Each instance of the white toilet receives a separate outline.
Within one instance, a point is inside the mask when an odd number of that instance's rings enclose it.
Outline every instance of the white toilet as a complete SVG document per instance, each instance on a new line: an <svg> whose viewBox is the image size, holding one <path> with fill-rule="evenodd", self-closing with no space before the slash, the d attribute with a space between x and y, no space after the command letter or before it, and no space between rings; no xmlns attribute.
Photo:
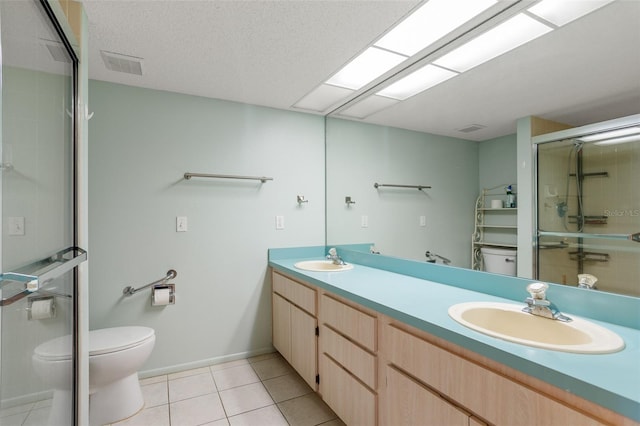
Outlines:
<svg viewBox="0 0 640 426"><path fill-rule="evenodd" d="M487 272L497 273L503 275L516 276L517 254L517 250L515 249L491 248L482 246L481 251L483 258L484 270Z"/></svg>
<svg viewBox="0 0 640 426"><path fill-rule="evenodd" d="M89 383L90 391L89 413L91 425L102 425L115 422L134 415L143 407L144 402L138 379L137 371L149 357L155 344L155 333L152 328L137 326L128 326L93 330L89 332ZM72 375L71 336L67 335L47 341L35 348L32 360L34 371L44 382L54 390L53 399L49 420L49 426L73 424L71 411L72 389L71 379Z"/></svg>

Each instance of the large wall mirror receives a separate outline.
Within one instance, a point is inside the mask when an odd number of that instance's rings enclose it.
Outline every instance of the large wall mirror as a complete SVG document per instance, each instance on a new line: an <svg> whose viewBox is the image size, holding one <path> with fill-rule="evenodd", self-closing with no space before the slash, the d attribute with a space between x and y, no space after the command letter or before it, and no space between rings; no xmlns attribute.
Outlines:
<svg viewBox="0 0 640 426"><path fill-rule="evenodd" d="M516 122L520 118L535 115L574 127L637 114L640 106L640 84L634 76L640 75L640 52L623 46L640 42L640 33L637 28L640 6L634 2L615 1L543 37L392 106L356 120L338 110L326 118L327 244L372 243L382 254L426 262L425 251L451 261L450 266L470 268L472 263L471 241L474 230L474 211L476 199L484 188L516 183L518 175ZM610 154L607 160L637 171L637 149L616 148L615 162ZM561 274L540 274L540 279L577 286L578 270ZM628 189L622 196L629 198L631 192L639 192L631 174L620 174ZM638 295L638 290L603 286L599 290ZM432 188L374 187L374 183L428 186ZM513 188L518 197L532 197L534 188ZM472 123L488 126L473 132L462 132ZM566 163L555 171L566 171ZM635 275L635 287L640 287ZM601 159L605 154L598 148Z"/></svg>

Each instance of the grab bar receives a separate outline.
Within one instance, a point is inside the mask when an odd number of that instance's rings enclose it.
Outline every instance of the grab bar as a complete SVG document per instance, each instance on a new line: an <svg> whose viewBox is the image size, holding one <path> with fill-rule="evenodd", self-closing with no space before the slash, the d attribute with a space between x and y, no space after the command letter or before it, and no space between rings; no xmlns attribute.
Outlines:
<svg viewBox="0 0 640 426"><path fill-rule="evenodd" d="M139 291L143 290L154 285L163 283L167 281L176 277L178 273L172 269L167 272L166 276L160 279L150 283L138 288L137 289L131 286L128 286L123 289L123 295L128 296L132 295Z"/></svg>
<svg viewBox="0 0 640 426"><path fill-rule="evenodd" d="M229 179L254 180L258 180L263 183L273 180L273 178L264 176L260 177L256 176L241 176L231 175L213 174L195 173L186 172L184 175L184 179L188 180L194 177L214 178Z"/></svg>
<svg viewBox="0 0 640 426"><path fill-rule="evenodd" d="M619 240L627 240L640 243L640 231L632 234L598 234L576 233L559 232L545 231L539 231L537 236L553 236L558 237L581 238L610 239Z"/></svg>
<svg viewBox="0 0 640 426"><path fill-rule="evenodd" d="M0 289L9 282L20 282L25 284L24 289L20 292L9 297L0 299L0 306L7 306L31 294L40 290L52 281L70 271L87 259L87 252L81 248L75 247L69 247L43 260L31 264L20 269L21 271L38 269L40 270L59 264L41 274L28 274L20 272L9 272L0 274ZM71 253L73 257L69 259L65 258Z"/></svg>
<svg viewBox="0 0 640 426"><path fill-rule="evenodd" d="M431 189L431 186L423 185L411 185L391 184L380 184L376 182L375 184L374 182L374 188L378 189L380 187L387 187L408 188L412 188L420 190L427 189Z"/></svg>

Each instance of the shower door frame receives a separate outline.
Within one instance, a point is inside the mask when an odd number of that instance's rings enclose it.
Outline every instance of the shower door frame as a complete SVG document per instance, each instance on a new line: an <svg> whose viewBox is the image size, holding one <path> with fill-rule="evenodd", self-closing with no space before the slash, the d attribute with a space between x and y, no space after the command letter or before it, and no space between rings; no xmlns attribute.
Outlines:
<svg viewBox="0 0 640 426"><path fill-rule="evenodd" d="M578 138L596 134L640 125L640 114L637 114L629 116L574 128L549 133L537 136L531 137L532 155L532 162L534 174L533 179L532 195L534 211L532 216L533 246L532 266L534 279L539 279L540 275L539 241L540 237L539 220L539 195L538 179L539 175L538 152L538 146L543 144ZM581 239L577 234L577 238Z"/></svg>
<svg viewBox="0 0 640 426"><path fill-rule="evenodd" d="M38 7L43 15L50 23L58 37L60 42L64 47L71 61L71 110L69 114L71 130L69 135L70 161L71 159L70 211L72 218L71 238L75 249L78 245L79 241L78 216L79 218L78 190L79 184L78 180L79 156L78 102L79 98L79 82L78 78L79 68L79 58L58 18L64 18L53 9L60 9L59 7L50 5L50 0L32 0ZM78 393L80 376L79 371L80 367L79 320L80 309L78 297L79 274L77 266L72 269L72 302L71 315L72 351L72 373L71 381L73 386L72 409L73 425L79 425L81 421ZM0 49L0 67L2 64L2 49ZM0 255L3 249L0 245ZM0 187L0 197L2 192ZM2 128L0 120L0 129Z"/></svg>

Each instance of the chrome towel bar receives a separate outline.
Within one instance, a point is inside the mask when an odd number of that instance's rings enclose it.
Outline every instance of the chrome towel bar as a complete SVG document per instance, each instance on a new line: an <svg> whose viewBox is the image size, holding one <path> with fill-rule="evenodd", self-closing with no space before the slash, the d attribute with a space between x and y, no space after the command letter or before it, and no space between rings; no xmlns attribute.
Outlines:
<svg viewBox="0 0 640 426"><path fill-rule="evenodd" d="M215 178L226 179L230 179L253 180L258 180L263 183L273 180L273 177L257 176L243 176L231 175L213 174L195 173L185 172L184 175L184 179L189 180L193 177Z"/></svg>
<svg viewBox="0 0 640 426"><path fill-rule="evenodd" d="M138 288L137 289L131 286L128 286L123 289L123 295L128 296L132 295L139 291L143 290L154 285L164 283L169 280L174 278L177 276L177 272L172 269L167 272L166 276L160 279L150 283Z"/></svg>
<svg viewBox="0 0 640 426"><path fill-rule="evenodd" d="M405 188L409 188L421 190L426 189L431 189L431 186L423 185L411 185L391 184L380 184L376 182L375 184L374 182L374 188L379 189L377 188L384 187L390 187Z"/></svg>

